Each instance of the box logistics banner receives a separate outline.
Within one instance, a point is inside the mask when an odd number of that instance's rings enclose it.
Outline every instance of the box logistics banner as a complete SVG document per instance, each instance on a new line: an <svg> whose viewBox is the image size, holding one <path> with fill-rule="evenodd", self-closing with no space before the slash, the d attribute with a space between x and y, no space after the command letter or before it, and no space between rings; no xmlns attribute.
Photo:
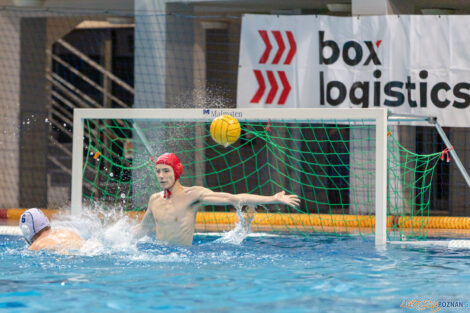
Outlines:
<svg viewBox="0 0 470 313"><path fill-rule="evenodd" d="M385 16L351 17L307 16L245 15L242 21L237 96L238 108L259 107L279 108L286 107L354 107L361 108L386 107L396 113L436 116L442 126L470 127L470 41L466 33L470 28L470 16Z"/></svg>

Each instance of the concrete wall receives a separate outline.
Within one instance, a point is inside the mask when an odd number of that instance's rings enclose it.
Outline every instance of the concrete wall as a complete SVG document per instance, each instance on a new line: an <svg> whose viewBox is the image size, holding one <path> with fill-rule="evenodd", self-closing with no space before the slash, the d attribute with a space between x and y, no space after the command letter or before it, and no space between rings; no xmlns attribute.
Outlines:
<svg viewBox="0 0 470 313"><path fill-rule="evenodd" d="M21 18L20 39L20 119L21 123L20 142L20 179L19 184L20 192L19 207L47 207L47 154L48 124L44 122L48 115L45 74L46 62L46 26L46 18Z"/></svg>
<svg viewBox="0 0 470 313"><path fill-rule="evenodd" d="M0 207L6 208L19 206L19 172L20 154L19 147L20 131L19 127L20 103L20 42L19 38L20 30L20 19L13 17L3 10L0 14L0 46L2 50L0 54L0 95L0 139L0 167L2 170L0 177Z"/></svg>
<svg viewBox="0 0 470 313"><path fill-rule="evenodd" d="M46 117L50 119L49 84L46 78L46 71L52 66L45 50L51 50L54 42L72 30L84 18L68 16L64 17L20 17L20 58L21 62L20 69L20 119L21 123L20 142L20 156L19 207L47 207L49 203L47 175L49 142L50 126L46 121ZM53 195L49 191L50 199ZM63 199L62 194L57 197Z"/></svg>

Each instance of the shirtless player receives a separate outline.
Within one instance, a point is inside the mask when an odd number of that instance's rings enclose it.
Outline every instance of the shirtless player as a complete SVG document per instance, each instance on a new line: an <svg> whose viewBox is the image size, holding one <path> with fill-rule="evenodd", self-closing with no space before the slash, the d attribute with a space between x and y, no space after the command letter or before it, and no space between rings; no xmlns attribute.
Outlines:
<svg viewBox="0 0 470 313"><path fill-rule="evenodd" d="M139 237L155 230L157 239L163 241L173 244L188 245L192 244L195 226L195 220L197 211L200 206L207 205L233 205L238 207L245 206L255 206L261 204L285 204L293 207L297 207L300 201L296 195L286 195L283 191L272 196L263 196L248 194L234 194L219 192L214 192L206 188L198 186L189 187L185 187L180 184L179 179L183 171L183 166L177 156L172 153L166 153L157 158L155 165L155 173L158 181L163 191L153 194L149 200L148 207L140 224L136 226L134 230Z"/></svg>

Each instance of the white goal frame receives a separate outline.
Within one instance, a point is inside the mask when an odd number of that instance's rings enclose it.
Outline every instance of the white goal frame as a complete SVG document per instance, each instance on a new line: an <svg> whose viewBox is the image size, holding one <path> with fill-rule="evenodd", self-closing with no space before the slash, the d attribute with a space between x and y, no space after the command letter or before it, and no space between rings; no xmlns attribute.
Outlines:
<svg viewBox="0 0 470 313"><path fill-rule="evenodd" d="M324 108L267 109L138 109L74 109L73 143L72 178L71 197L71 211L75 216L82 212L82 202L84 131L84 119L120 119L172 121L210 122L216 117L223 114L233 115L240 121L284 121L306 122L314 120L329 120L333 122L350 121L367 121L376 125L375 137L376 141L375 156L376 168L375 191L375 245L382 245L386 243L387 237L387 130L388 109L383 108L350 108L334 108L330 109Z"/></svg>

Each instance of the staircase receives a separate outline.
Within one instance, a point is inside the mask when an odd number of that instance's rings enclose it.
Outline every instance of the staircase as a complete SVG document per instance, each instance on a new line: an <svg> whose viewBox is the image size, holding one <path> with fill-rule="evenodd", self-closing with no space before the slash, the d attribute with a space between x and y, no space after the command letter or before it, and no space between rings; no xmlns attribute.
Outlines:
<svg viewBox="0 0 470 313"><path fill-rule="evenodd" d="M61 207L70 202L72 155L73 109L76 108L131 107L133 103L128 103L112 94L111 89L112 84L117 84L132 96L134 95L134 88L116 76L107 69L96 62L64 40L60 39L54 44L60 46L60 50L65 51L99 72L101 84L88 77L75 66L50 50L46 51L50 64L46 73L46 78L48 82L49 100L49 115L48 119L49 127L48 158L47 170L48 208ZM87 90L94 90L93 97L83 90L83 86L87 86ZM112 56L103 56L108 58ZM112 62L103 62L109 64Z"/></svg>

